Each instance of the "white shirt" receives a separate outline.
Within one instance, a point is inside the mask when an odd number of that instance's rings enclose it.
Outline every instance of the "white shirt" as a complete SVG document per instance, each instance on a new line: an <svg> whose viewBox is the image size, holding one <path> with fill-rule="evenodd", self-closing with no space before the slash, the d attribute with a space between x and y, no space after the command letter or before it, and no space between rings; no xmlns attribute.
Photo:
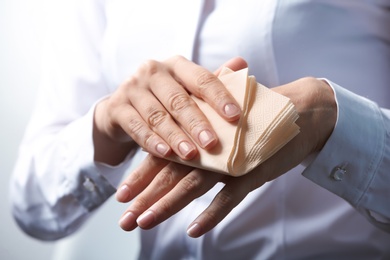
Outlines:
<svg viewBox="0 0 390 260"><path fill-rule="evenodd" d="M321 0L194 0L190 1L168 0L164 1L150 0L137 1L113 0L57 0L54 4L45 54L42 82L35 110L23 141L11 184L14 216L22 228L31 235L46 240L58 239L72 233L112 194L130 165L139 162L130 158L116 167L94 163L93 158L92 125L94 104L112 92L147 59L161 60L179 54L191 59L212 71L234 56L241 56L248 61L250 72L263 84L271 87L290 82L304 76L326 77L334 89L338 104L338 120L334 132L323 149L306 169L300 166L249 194L216 228L196 240L186 236L185 230L190 223L209 203L221 186L216 187L158 227L141 233L142 246L140 259L350 259L382 259L390 257L390 229L390 110L390 1Z"/></svg>

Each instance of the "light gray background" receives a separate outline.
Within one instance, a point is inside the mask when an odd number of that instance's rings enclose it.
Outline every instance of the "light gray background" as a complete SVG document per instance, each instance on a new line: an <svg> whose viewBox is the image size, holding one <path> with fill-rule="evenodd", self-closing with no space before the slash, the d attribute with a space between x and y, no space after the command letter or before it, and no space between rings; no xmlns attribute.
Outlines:
<svg viewBox="0 0 390 260"><path fill-rule="evenodd" d="M76 234L59 242L42 242L29 237L19 230L12 218L9 208L8 185L20 142L32 109L39 80L40 68L40 57L44 23L45 1L51 0L0 0L0 150L0 260L48 259L59 260L114 259L134 259L139 248L138 232L128 233L121 231L116 222L127 205L121 205L112 199L98 211L82 230Z"/></svg>

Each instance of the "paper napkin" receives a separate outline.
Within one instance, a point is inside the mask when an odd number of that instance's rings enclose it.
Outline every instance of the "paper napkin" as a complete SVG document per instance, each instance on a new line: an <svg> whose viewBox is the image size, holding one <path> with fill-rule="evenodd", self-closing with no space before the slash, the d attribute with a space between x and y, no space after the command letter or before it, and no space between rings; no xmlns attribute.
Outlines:
<svg viewBox="0 0 390 260"><path fill-rule="evenodd" d="M205 102L193 96L192 97L206 116L216 132L219 139L217 146L210 150L205 150L197 146L199 153L195 159L188 161L181 160L178 156L173 155L168 159L184 164L200 168L218 172L234 176L238 176L246 174L273 155L299 133L299 128L295 122L299 117L291 101L286 97L277 93L258 83L254 76L248 76L248 68L234 72L226 68L220 73L219 78L237 101L242 109L242 114L238 122L230 123L225 120L221 117Z"/></svg>

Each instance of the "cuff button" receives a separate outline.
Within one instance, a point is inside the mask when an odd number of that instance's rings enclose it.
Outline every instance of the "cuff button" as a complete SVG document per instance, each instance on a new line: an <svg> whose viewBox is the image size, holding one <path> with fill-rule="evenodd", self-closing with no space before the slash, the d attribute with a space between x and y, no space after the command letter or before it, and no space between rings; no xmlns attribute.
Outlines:
<svg viewBox="0 0 390 260"><path fill-rule="evenodd" d="M94 182L90 179L89 178L85 178L84 182L83 183L84 188L90 192L94 192L95 190L95 186Z"/></svg>
<svg viewBox="0 0 390 260"><path fill-rule="evenodd" d="M347 171L343 168L339 166L336 166L332 171L330 175L331 178L336 181L342 181Z"/></svg>

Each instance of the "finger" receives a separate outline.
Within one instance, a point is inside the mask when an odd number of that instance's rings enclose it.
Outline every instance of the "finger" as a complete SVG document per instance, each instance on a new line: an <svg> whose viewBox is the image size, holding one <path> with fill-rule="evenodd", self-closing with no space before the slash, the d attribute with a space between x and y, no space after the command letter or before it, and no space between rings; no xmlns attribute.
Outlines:
<svg viewBox="0 0 390 260"><path fill-rule="evenodd" d="M158 199L150 208L137 218L137 224L144 229L150 229L172 216L182 209L195 199L209 191L212 187L224 177L221 174L209 172L198 169L194 169L177 183L174 187L169 189L170 191L164 196Z"/></svg>
<svg viewBox="0 0 390 260"><path fill-rule="evenodd" d="M176 79L194 95L204 100L212 107L213 107L218 114L229 121L236 121L240 116L241 111L238 104L232 95L226 89L222 82L217 77L217 76L200 66L193 63L182 57L178 56L168 61L173 69L172 73L175 75Z"/></svg>
<svg viewBox="0 0 390 260"><path fill-rule="evenodd" d="M170 147L165 140L153 131L148 126L140 115L130 104L126 103L121 103L120 107L110 110L115 111L111 118L113 118L111 124L116 124L140 146L145 150L149 152L158 157L164 157L169 155L171 151Z"/></svg>
<svg viewBox="0 0 390 260"><path fill-rule="evenodd" d="M197 154L197 150L191 139L187 135L177 124L163 106L152 93L141 88L129 88L128 94L131 101L131 103L138 112L149 127L154 132L168 143L174 152L181 158L185 160L192 159Z"/></svg>
<svg viewBox="0 0 390 260"><path fill-rule="evenodd" d="M140 215L158 200L171 190L179 181L185 175L193 169L190 167L174 163L170 163L160 171L151 182L133 202L120 219L119 223L122 229L129 231L137 226L136 218Z"/></svg>
<svg viewBox="0 0 390 260"><path fill-rule="evenodd" d="M226 217L231 211L235 207L242 201L251 190L251 187L245 181L244 176L237 178L232 178L225 186L216 196L208 207L192 222L187 230L187 234L191 237L198 237L206 233L212 229Z"/></svg>
<svg viewBox="0 0 390 260"><path fill-rule="evenodd" d="M238 177L231 177L227 178L226 185L217 195L211 203L189 226L187 230L188 235L192 237L199 237L212 229L226 217L231 211L235 207L245 198L248 193L260 187L265 183L278 177L297 165L303 160L299 155L297 159L292 158L293 150L298 147L302 147L301 142L298 138L303 138L298 135L274 155L261 164L251 172L245 175Z"/></svg>
<svg viewBox="0 0 390 260"><path fill-rule="evenodd" d="M118 189L116 193L116 197L117 201L125 203L130 201L143 191L152 181L155 176L169 163L169 161L159 158L149 154L133 172L120 184Z"/></svg>
<svg viewBox="0 0 390 260"><path fill-rule="evenodd" d="M217 136L207 118L187 92L182 85L180 85L171 75L163 77L154 77L152 83L153 94L158 98L176 121L178 122L200 147L207 149L214 147L218 141ZM171 130L170 125L164 123L164 126Z"/></svg>
<svg viewBox="0 0 390 260"><path fill-rule="evenodd" d="M222 68L226 67L229 68L234 71L240 70L248 67L248 65L246 61L242 58L240 57L236 57L231 59L225 63L214 72L215 75L219 75L220 71L221 73Z"/></svg>
<svg viewBox="0 0 390 260"><path fill-rule="evenodd" d="M183 86L178 83L161 63L156 61L149 61L139 68L138 73L142 75L149 75L150 80L149 84L152 91L154 101L144 99L147 95L142 92L140 93L138 89L134 94L138 98L134 98L134 105L141 109L147 105L149 109L140 113L147 116L145 119L153 129L169 143L171 142L167 138L178 136L183 139L184 132L177 125L175 121L178 122L200 147L208 149L214 146L217 142L217 136L207 118L192 99ZM191 141L187 138L186 143L193 145ZM181 150L188 147L182 144ZM196 149L194 145L191 151ZM174 121L169 115L170 115L176 120ZM196 155L192 151L191 155ZM137 82L139 85L143 82ZM159 102L156 105L157 98Z"/></svg>

